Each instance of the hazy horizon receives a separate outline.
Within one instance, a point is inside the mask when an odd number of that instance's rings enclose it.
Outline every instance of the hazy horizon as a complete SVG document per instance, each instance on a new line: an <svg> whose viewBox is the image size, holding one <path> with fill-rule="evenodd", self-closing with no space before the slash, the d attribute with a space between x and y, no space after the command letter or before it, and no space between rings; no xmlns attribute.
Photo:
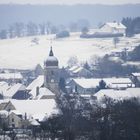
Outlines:
<svg viewBox="0 0 140 140"><path fill-rule="evenodd" d="M1 0L0 3L1 4L60 4L69 5L73 4L71 5L76 4L101 4L114 5L119 4L117 5L124 4L137 4L139 3L140 5L140 0L132 0L134 1L128 0L112 0L114 1L110 0L93 0L95 1L91 0L85 0L87 1L83 0L66 0L68 1L64 0L59 1L57 0L46 0L48 1L44 0L39 0L41 1L35 0L19 0L21 1L17 0Z"/></svg>

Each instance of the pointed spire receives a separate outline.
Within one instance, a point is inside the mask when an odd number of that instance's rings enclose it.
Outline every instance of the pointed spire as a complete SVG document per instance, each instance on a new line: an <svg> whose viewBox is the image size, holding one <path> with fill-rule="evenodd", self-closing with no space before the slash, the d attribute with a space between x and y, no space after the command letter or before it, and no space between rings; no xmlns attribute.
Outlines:
<svg viewBox="0 0 140 140"><path fill-rule="evenodd" d="M54 56L52 48L52 47L51 45L49 56Z"/></svg>

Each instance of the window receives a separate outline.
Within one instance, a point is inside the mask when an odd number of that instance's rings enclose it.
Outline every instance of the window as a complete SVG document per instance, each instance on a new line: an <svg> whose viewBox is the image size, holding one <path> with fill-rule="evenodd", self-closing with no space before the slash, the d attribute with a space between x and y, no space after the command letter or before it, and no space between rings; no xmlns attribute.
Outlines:
<svg viewBox="0 0 140 140"><path fill-rule="evenodd" d="M12 122L14 122L14 118L12 118Z"/></svg>
<svg viewBox="0 0 140 140"><path fill-rule="evenodd" d="M12 124L12 128L15 128L15 124Z"/></svg>
<svg viewBox="0 0 140 140"><path fill-rule="evenodd" d="M54 75L54 71L51 71L51 75Z"/></svg>

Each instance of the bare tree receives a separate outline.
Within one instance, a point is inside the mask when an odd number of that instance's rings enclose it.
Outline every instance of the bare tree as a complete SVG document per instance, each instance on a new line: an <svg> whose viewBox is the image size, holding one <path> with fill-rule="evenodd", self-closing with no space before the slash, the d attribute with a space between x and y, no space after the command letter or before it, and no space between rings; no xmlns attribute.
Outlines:
<svg viewBox="0 0 140 140"><path fill-rule="evenodd" d="M78 60L77 56L73 56L69 58L68 62L67 62L69 67L71 67L77 65L78 65Z"/></svg>

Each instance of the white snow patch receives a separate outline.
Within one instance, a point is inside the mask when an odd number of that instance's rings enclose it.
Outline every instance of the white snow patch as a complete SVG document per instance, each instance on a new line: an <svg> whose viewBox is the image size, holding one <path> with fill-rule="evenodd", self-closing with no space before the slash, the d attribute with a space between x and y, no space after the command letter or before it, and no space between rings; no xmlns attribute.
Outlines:
<svg viewBox="0 0 140 140"><path fill-rule="evenodd" d="M140 37L138 35L134 37L130 38L124 37L120 38L120 42L117 44L117 48L115 48L113 42L113 38L102 38L84 39L80 38L77 36L72 36L68 38L62 39L54 39L54 36L50 35L52 36L36 36L39 40L39 44L33 45L32 44L31 39L32 41L33 37L28 37L12 39L0 40L0 68L24 69L33 69L38 64L42 64L46 59L48 56L50 48L50 43L53 38L53 43L52 43L54 54L58 59L59 61L60 67L62 66L66 66L67 64L68 59L72 56L77 56L77 57L80 61L84 61L88 60L93 56L102 56L111 52L111 51L120 49L121 50L125 48L125 47L130 48L134 45L139 43Z"/></svg>

